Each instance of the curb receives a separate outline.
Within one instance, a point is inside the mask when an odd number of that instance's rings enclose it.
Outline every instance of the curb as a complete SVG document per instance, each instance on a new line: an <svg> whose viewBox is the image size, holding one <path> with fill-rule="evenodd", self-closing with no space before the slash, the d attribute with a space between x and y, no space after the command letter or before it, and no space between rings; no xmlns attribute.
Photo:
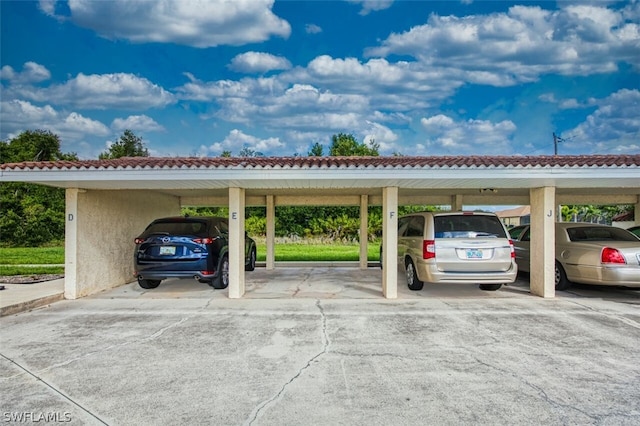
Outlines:
<svg viewBox="0 0 640 426"><path fill-rule="evenodd" d="M5 316L11 315L30 310L50 304L57 301L64 300L64 293L59 293L57 294L51 295L32 300L11 305L0 308L0 317Z"/></svg>

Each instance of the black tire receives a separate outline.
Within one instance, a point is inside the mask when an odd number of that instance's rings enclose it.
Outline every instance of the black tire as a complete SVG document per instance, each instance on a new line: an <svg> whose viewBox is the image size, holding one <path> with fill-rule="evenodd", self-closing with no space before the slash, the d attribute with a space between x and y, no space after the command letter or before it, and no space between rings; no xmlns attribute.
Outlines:
<svg viewBox="0 0 640 426"><path fill-rule="evenodd" d="M228 256L224 255L221 260L219 266L219 271L218 275L212 282L212 287L216 289L224 289L228 287L229 281L229 263Z"/></svg>
<svg viewBox="0 0 640 426"><path fill-rule="evenodd" d="M424 283L419 280L413 263L409 258L406 262L406 275L408 288L413 291L418 291L423 289Z"/></svg>
<svg viewBox="0 0 640 426"><path fill-rule="evenodd" d="M500 289L502 285L503 284L480 284L479 287L481 290L488 291L496 291Z"/></svg>
<svg viewBox="0 0 640 426"><path fill-rule="evenodd" d="M571 282L567 278L566 273L563 268L561 264L557 261L555 263L555 290L562 291L567 290L571 286Z"/></svg>
<svg viewBox="0 0 640 426"><path fill-rule="evenodd" d="M253 271L255 270L257 253L255 248L253 248L250 253L249 259L249 263L245 265L245 271Z"/></svg>
<svg viewBox="0 0 640 426"><path fill-rule="evenodd" d="M158 287L161 282L161 280L152 280L142 279L138 278L138 283L141 288L146 289L153 289Z"/></svg>
<svg viewBox="0 0 640 426"><path fill-rule="evenodd" d="M381 245L380 250L380 269L383 269L383 250Z"/></svg>

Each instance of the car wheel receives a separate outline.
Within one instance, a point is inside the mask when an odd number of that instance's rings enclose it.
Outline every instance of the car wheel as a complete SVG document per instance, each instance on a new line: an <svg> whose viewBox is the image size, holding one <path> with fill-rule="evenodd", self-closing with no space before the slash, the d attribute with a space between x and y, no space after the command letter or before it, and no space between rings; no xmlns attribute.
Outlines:
<svg viewBox="0 0 640 426"><path fill-rule="evenodd" d="M255 270L256 262L256 250L255 248L251 250L249 259L249 263L246 265L245 266L245 271L251 271Z"/></svg>
<svg viewBox="0 0 640 426"><path fill-rule="evenodd" d="M419 280L413 263L410 259L406 261L406 275L408 287L411 290L415 291L422 290L423 286L423 282Z"/></svg>
<svg viewBox="0 0 640 426"><path fill-rule="evenodd" d="M490 291L495 291L500 289L502 285L503 284L480 284L479 287L481 290Z"/></svg>
<svg viewBox="0 0 640 426"><path fill-rule="evenodd" d="M141 288L146 289L153 289L158 287L161 282L161 280L152 280L142 279L138 278L138 283Z"/></svg>
<svg viewBox="0 0 640 426"><path fill-rule="evenodd" d="M555 290L560 291L567 290L571 285L570 281L568 280L565 272L561 264L556 261L555 264Z"/></svg>
<svg viewBox="0 0 640 426"><path fill-rule="evenodd" d="M229 281L229 262L228 257L226 254L222 259L219 266L219 273L217 278L212 281L212 286L216 289L224 289L228 287Z"/></svg>
<svg viewBox="0 0 640 426"><path fill-rule="evenodd" d="M381 245L380 250L380 269L383 269L383 249Z"/></svg>

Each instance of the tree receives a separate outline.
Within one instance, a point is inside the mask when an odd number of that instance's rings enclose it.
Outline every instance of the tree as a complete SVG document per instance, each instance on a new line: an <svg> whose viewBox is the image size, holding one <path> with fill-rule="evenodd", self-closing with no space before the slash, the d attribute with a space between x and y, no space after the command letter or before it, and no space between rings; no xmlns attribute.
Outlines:
<svg viewBox="0 0 640 426"><path fill-rule="evenodd" d="M240 151L238 155L240 157L264 157L264 153L256 151L247 146L244 146Z"/></svg>
<svg viewBox="0 0 640 426"><path fill-rule="evenodd" d="M317 141L311 148L309 152L308 151L308 156L322 156L324 155L323 150L324 152L324 148L322 144L321 146Z"/></svg>
<svg viewBox="0 0 640 426"><path fill-rule="evenodd" d="M20 183L6 183L0 186L0 243L4 245L21 246L34 246L54 241L64 240L64 228L65 194L64 189L34 184ZM42 130L34 131L25 131L8 142L0 142L0 162L4 163L30 161L77 160L77 155L73 153L61 153L59 137L51 132Z"/></svg>
<svg viewBox="0 0 640 426"><path fill-rule="evenodd" d="M346 134L341 133L332 136L332 141L329 154L331 156L379 156L379 144L375 143L373 140L367 145L363 143L358 143L352 134Z"/></svg>
<svg viewBox="0 0 640 426"><path fill-rule="evenodd" d="M122 136L120 136L119 140L112 144L107 151L103 152L99 155L99 159L114 159L124 157L148 157L149 153L141 138L135 135L132 131L127 129Z"/></svg>
<svg viewBox="0 0 640 426"><path fill-rule="evenodd" d="M78 159L75 153L64 154L60 150L61 143L58 136L47 130L28 130L23 132L9 142L0 141L0 163L10 163L26 161L44 161L67 160Z"/></svg>
<svg viewBox="0 0 640 426"><path fill-rule="evenodd" d="M634 205L562 205L561 210L562 220L569 222L573 221L611 224L613 217L624 212L634 212Z"/></svg>

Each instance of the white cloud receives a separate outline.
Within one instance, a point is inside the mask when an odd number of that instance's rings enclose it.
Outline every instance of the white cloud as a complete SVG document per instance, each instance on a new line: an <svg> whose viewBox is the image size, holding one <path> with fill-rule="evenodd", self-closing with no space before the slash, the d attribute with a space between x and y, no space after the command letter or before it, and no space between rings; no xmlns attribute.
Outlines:
<svg viewBox="0 0 640 426"><path fill-rule="evenodd" d="M63 140L79 140L86 136L104 136L109 134L109 130L103 123L86 117L76 112L65 113L57 111L49 105L40 107L25 101L12 100L2 102L0 114L2 125L2 138L35 128L51 131L59 136Z"/></svg>
<svg viewBox="0 0 640 426"><path fill-rule="evenodd" d="M285 58L262 52L247 52L233 57L229 68L235 71L249 73L262 73L274 70L285 70L291 68L291 63Z"/></svg>
<svg viewBox="0 0 640 426"><path fill-rule="evenodd" d="M312 60L305 69L295 69L278 77L282 82L307 82L330 90L335 93L349 93L367 96L371 106L378 110L412 111L427 107L453 94L464 82L461 74L451 70L425 66L419 63L403 61L392 63L385 59L372 59L366 62L361 62L355 58L336 59L326 55L321 55Z"/></svg>
<svg viewBox="0 0 640 426"><path fill-rule="evenodd" d="M323 31L321 27L315 24L306 24L305 27L305 32L309 34L317 34L322 32Z"/></svg>
<svg viewBox="0 0 640 426"><path fill-rule="evenodd" d="M228 99L257 97L276 94L286 89L276 78L259 78L255 79L245 78L237 81L231 80L223 80L208 82L201 81L188 73L184 73L191 81L176 89L177 96L181 99L187 100L210 101L220 98Z"/></svg>
<svg viewBox="0 0 640 426"><path fill-rule="evenodd" d="M566 75L586 75L616 71L618 62L624 61L640 67L640 34L638 24L629 20L622 11L615 11L599 6L570 5L563 9L555 11L544 10L536 6L512 6L507 13L461 17L431 15L426 24L414 27L403 33L390 35L380 46L367 49L365 55L386 57L394 54L412 56L425 65L455 70L455 77L468 82L501 86L534 81L544 74L555 73Z"/></svg>
<svg viewBox="0 0 640 426"><path fill-rule="evenodd" d="M439 114L434 116L422 118L420 122L428 135L426 145L421 145L421 149L427 153L435 151L455 155L481 154L492 155L506 155L511 153L510 141L516 130L516 125L508 119L497 123L485 120L478 120L456 121L450 117L443 114Z"/></svg>
<svg viewBox="0 0 640 426"><path fill-rule="evenodd" d="M398 140L398 135L393 132L390 128L378 123L368 121L367 124L368 128L365 132L363 140L364 144L370 144L372 141L379 145L379 151L382 153L390 153L399 148L396 144Z"/></svg>
<svg viewBox="0 0 640 426"><path fill-rule="evenodd" d="M111 125L111 128L117 131L123 131L127 129L131 130L146 131L165 131L164 127L159 124L151 118L145 115L133 115L123 119L119 118L114 119Z"/></svg>
<svg viewBox="0 0 640 426"><path fill-rule="evenodd" d="M280 149L286 145L278 139L280 138L272 138L262 139L245 133L237 129L233 129L226 137L223 141L212 144L208 149L209 153L218 155L226 150L231 151L233 155L237 155L242 149L247 148L257 152L262 153Z"/></svg>
<svg viewBox="0 0 640 426"><path fill-rule="evenodd" d="M383 10L389 8L393 4L394 0L347 0L349 3L360 4L363 6L359 14L362 15L368 15L370 12Z"/></svg>
<svg viewBox="0 0 640 426"><path fill-rule="evenodd" d="M55 6L57 2L57 0L39 0L39 7L42 12L50 16L54 16L55 14Z"/></svg>
<svg viewBox="0 0 640 426"><path fill-rule="evenodd" d="M566 132L561 135L564 139L562 150L595 154L623 154L640 152L640 90L623 89L612 94L606 98L595 101L597 105L597 109L575 128Z"/></svg>
<svg viewBox="0 0 640 426"><path fill-rule="evenodd" d="M7 91L8 96L15 99L21 98L39 102L46 102L61 105L71 105L79 108L92 109L106 109L115 108L127 110L138 110L152 108L163 107L175 102L174 96L159 86L152 83L147 79L124 73L95 75L87 75L80 73L75 77L62 84L42 88L30 86L10 87Z"/></svg>
<svg viewBox="0 0 640 426"><path fill-rule="evenodd" d="M289 37L291 30L289 23L273 14L272 9L275 0L220 0L198 1L171 0L155 1L125 0L96 1L92 0L68 0L70 17L55 15L55 2L49 0L41 3L41 8L46 14L61 19L67 19L81 27L90 29L108 39L123 39L138 43L158 42L163 43L172 43L201 48L213 47L221 45L241 45L266 41L272 36Z"/></svg>
<svg viewBox="0 0 640 426"><path fill-rule="evenodd" d="M14 84L37 83L51 79L51 74L47 68L41 65L31 61L24 63L21 73L16 71L10 66L6 65L0 69L0 79L10 81L10 83Z"/></svg>

